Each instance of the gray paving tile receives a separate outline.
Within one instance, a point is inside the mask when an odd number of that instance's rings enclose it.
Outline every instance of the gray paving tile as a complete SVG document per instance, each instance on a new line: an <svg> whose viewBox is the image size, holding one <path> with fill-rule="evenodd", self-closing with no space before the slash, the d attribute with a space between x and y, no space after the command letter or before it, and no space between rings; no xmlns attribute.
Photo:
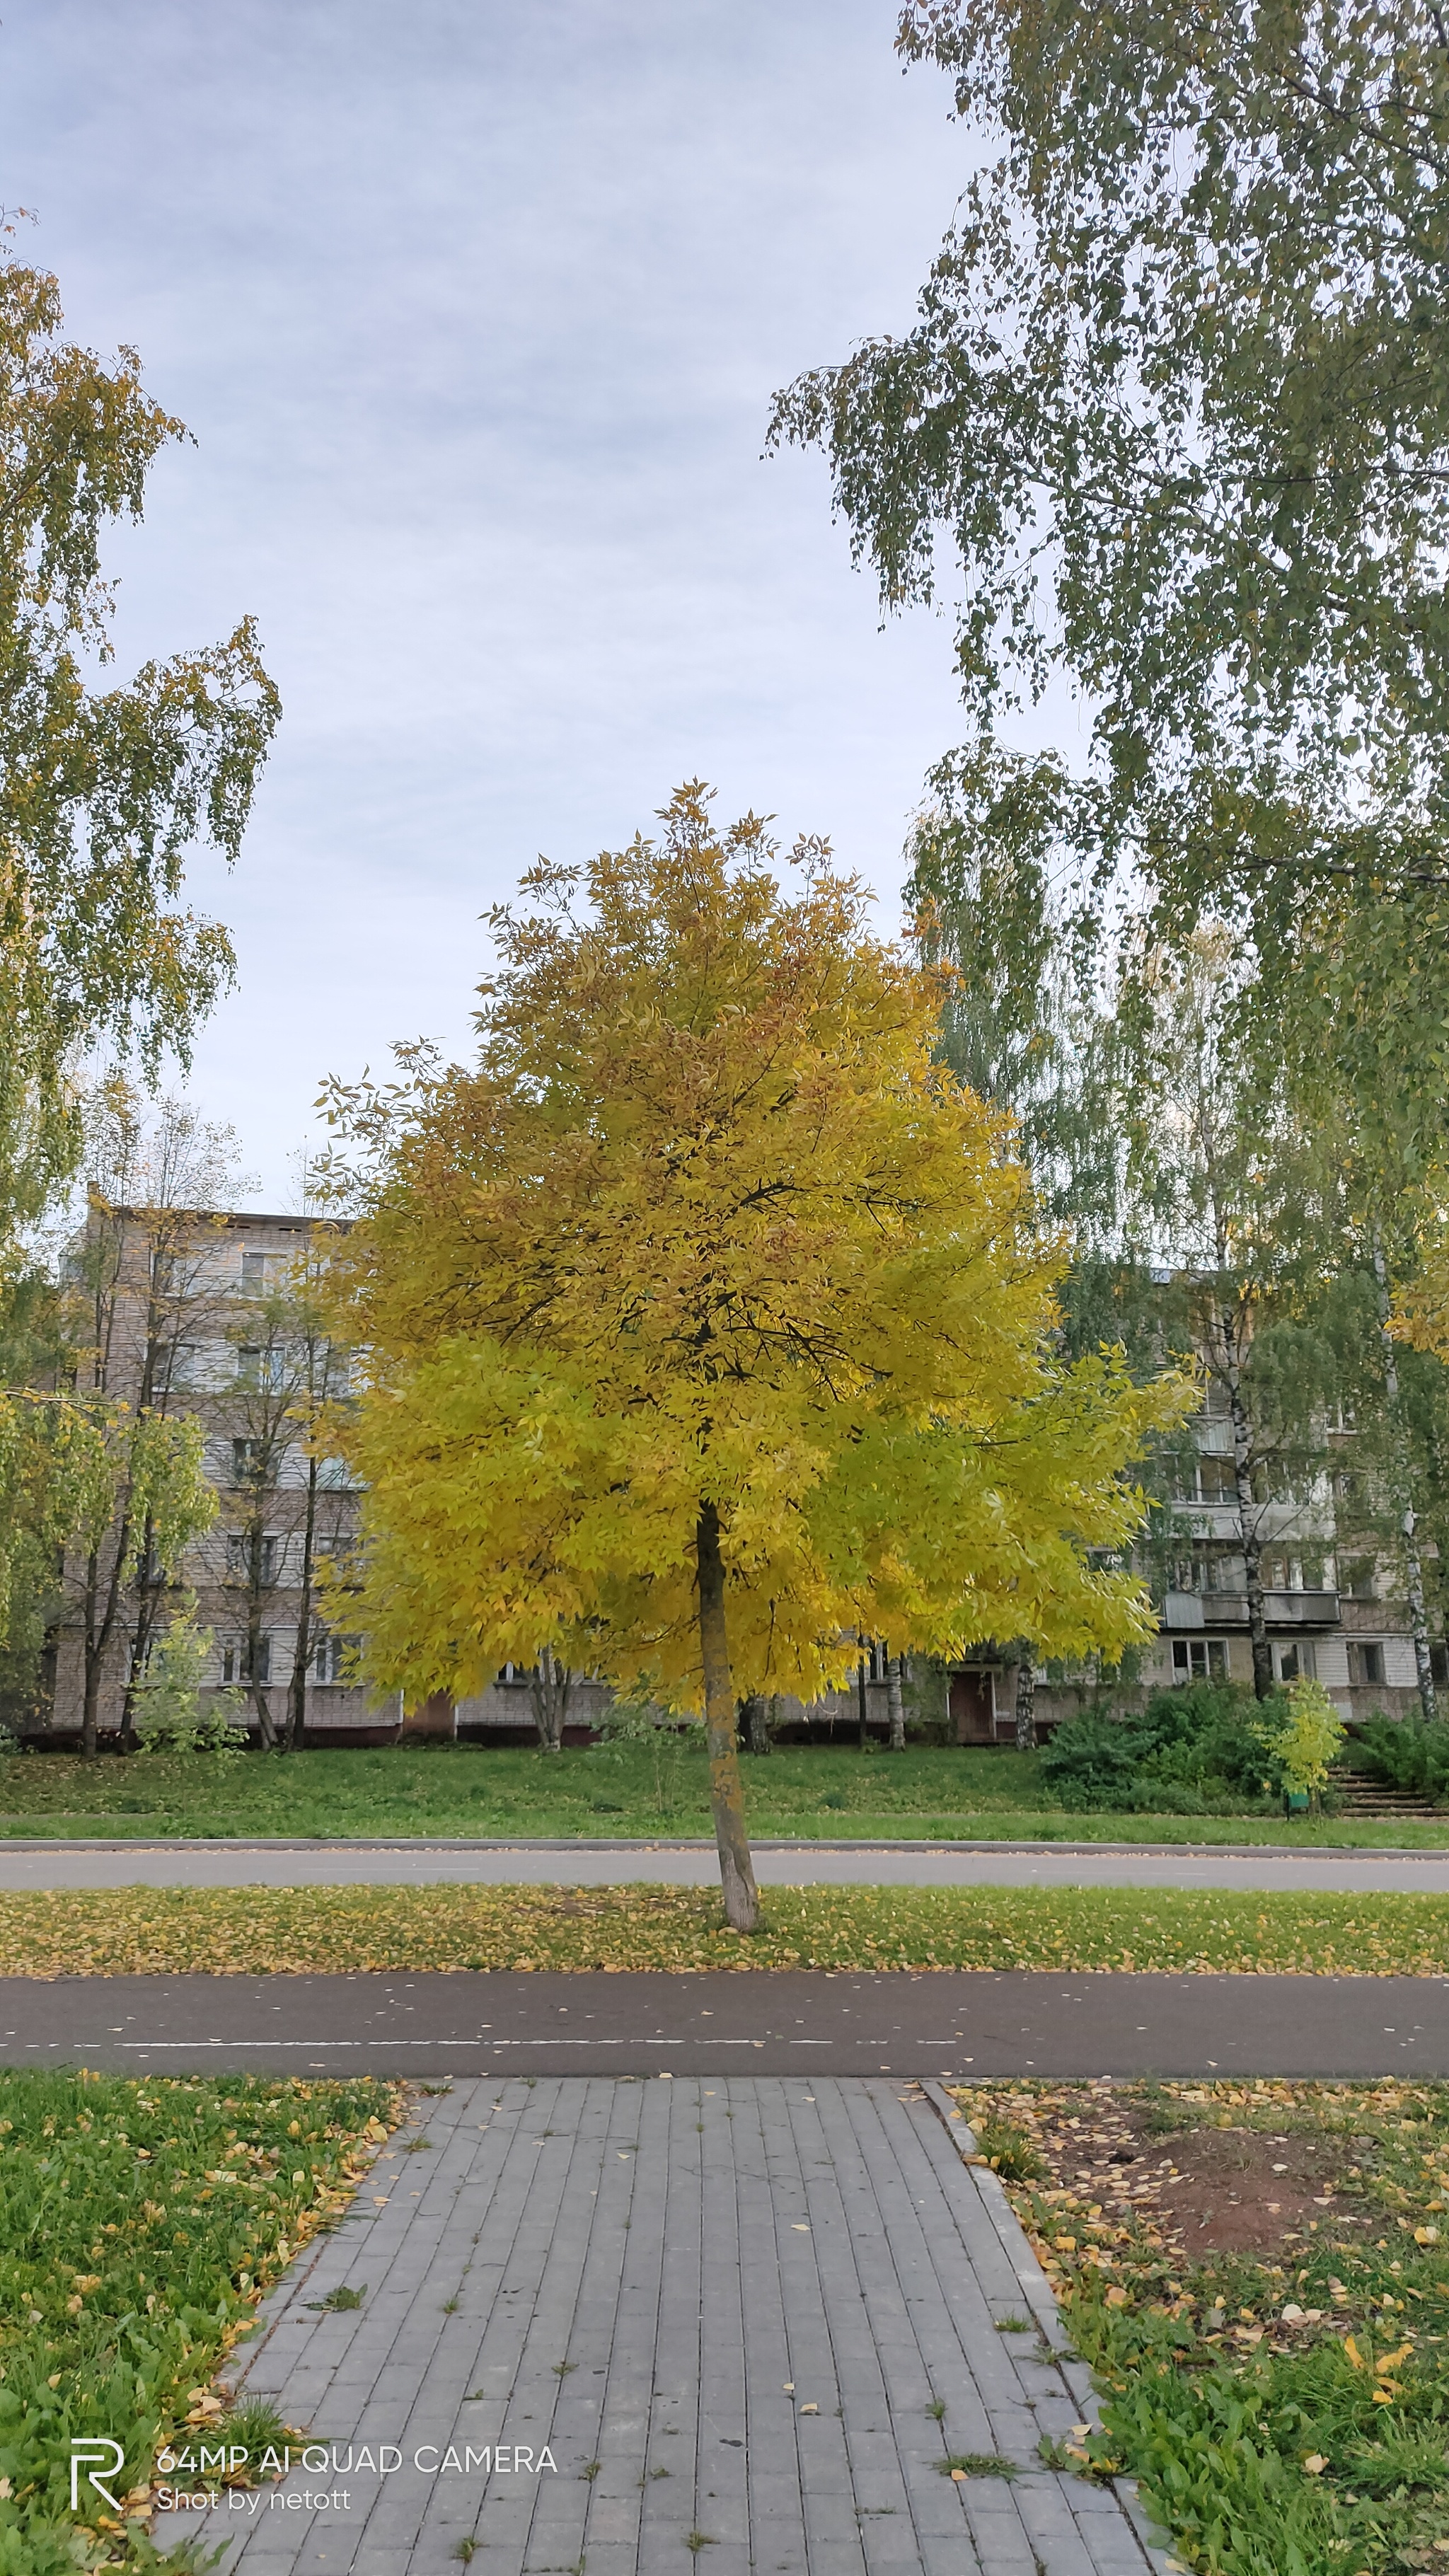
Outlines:
<svg viewBox="0 0 1449 2576"><path fill-rule="evenodd" d="M277 2490L244 2528L211 2521L225 2576L442 2576L463 2538L477 2538L488 2576L537 2576L585 2565L588 2576L680 2576L690 2533L708 2534L708 2576L1145 2576L1153 2563L1117 2497L1043 2470L1037 2441L1078 2419L1083 2396L1040 2342L998 2335L995 2320L1029 2305L1053 2337L1051 2297L993 2181L966 2166L931 2101L897 2078L719 2078L629 2083L600 2078L470 2082L415 2106L429 2149L380 2155L349 2218L273 2296L241 2366L246 2384L323 2438L397 2445L403 2465L385 2477L292 2474L290 2492L347 2484L347 2514L290 2509ZM947 2452L997 2448L1028 2472L1015 2483L943 2476ZM363 2309L333 2314L308 2306L341 2282L368 2283ZM180 2516L159 2537L186 2536Z"/></svg>

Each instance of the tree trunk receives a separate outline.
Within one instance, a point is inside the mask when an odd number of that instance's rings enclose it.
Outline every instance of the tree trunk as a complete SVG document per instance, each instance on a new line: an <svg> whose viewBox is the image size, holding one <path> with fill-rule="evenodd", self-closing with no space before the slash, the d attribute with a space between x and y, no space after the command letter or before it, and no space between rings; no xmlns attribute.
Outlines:
<svg viewBox="0 0 1449 2576"><path fill-rule="evenodd" d="M1019 1752L1031 1752L1035 1746L1034 1694L1035 1690L1034 1667L1034 1647L1029 1643L1023 1643L1017 1668L1015 1711L1015 1731L1016 1747Z"/></svg>
<svg viewBox="0 0 1449 2576"><path fill-rule="evenodd" d="M144 1527L135 1582L137 1598L135 1630L131 1643L129 1669L123 1703L118 1749L124 1753L135 1752L135 1695L144 1674L160 1602L160 1582L153 1578L154 1524L149 1515Z"/></svg>
<svg viewBox="0 0 1449 2576"><path fill-rule="evenodd" d="M298 1613L283 1742L284 1750L299 1750L304 1742L307 1673L313 1648L312 1627L312 1601L318 1469L318 1460L309 1454Z"/></svg>
<svg viewBox="0 0 1449 2576"><path fill-rule="evenodd" d="M95 1759L98 1749L98 1704L102 1659L96 1643L96 1604L99 1578L96 1556L92 1555L88 1561L84 1608L84 1628L82 1641L83 1677L81 1751L82 1759Z"/></svg>
<svg viewBox="0 0 1449 2576"><path fill-rule="evenodd" d="M773 1749L771 1726L772 1703L761 1694L753 1694L744 1703L745 1736L746 1748L752 1756L758 1757L770 1754Z"/></svg>
<svg viewBox="0 0 1449 2576"><path fill-rule="evenodd" d="M705 1711L713 1813L720 1864L726 1920L733 1930L753 1932L759 1924L758 1896L745 1825L737 1736L735 1700L731 1682L725 1615L725 1584L716 1506L707 1502L701 1506L697 1527L697 1556L700 1632L705 1692Z"/></svg>
<svg viewBox="0 0 1449 2576"><path fill-rule="evenodd" d="M1414 1646L1417 1684L1424 1720L1431 1723L1437 1719L1437 1696L1432 1670L1431 1645L1423 1585L1422 1566L1416 1535L1416 1516L1409 1488L1410 1472L1399 1406L1399 1384L1395 1344L1387 1328L1389 1303L1383 1253L1376 1239L1373 1254L1379 1306L1379 1327L1388 1410L1397 1453L1402 1510L1401 1528L1403 1540L1407 1600Z"/></svg>
<svg viewBox="0 0 1449 2576"><path fill-rule="evenodd" d="M549 1647L539 1649L531 1680L531 1699L535 1724L541 1751L556 1754L561 1751L568 1696L572 1677L568 1668L558 1663Z"/></svg>
<svg viewBox="0 0 1449 2576"><path fill-rule="evenodd" d="M858 1744L860 1750L864 1752L869 1742L868 1715L868 1667L866 1658L862 1656L858 1662L857 1687Z"/></svg>
<svg viewBox="0 0 1449 2576"><path fill-rule="evenodd" d="M906 1748L903 1688L905 1673L905 1657L887 1657L888 1702L890 1723L889 1750L902 1751Z"/></svg>
<svg viewBox="0 0 1449 2576"><path fill-rule="evenodd" d="M88 1558L84 1592L82 1734L82 1759L92 1759L98 1755L98 1706L106 1659L115 1632L121 1593L121 1576L129 1540L129 1513L120 1520L110 1576L105 1588L104 1610L99 1609L101 1590L98 1552Z"/></svg>
<svg viewBox="0 0 1449 2576"><path fill-rule="evenodd" d="M1261 1569L1261 1555L1251 1477L1251 1430L1241 1391L1236 1319L1227 1309L1221 1317L1233 1444L1235 1481L1253 1667L1254 1693L1260 1700L1270 1695L1274 1689L1271 1649L1267 1636Z"/></svg>
<svg viewBox="0 0 1449 2576"><path fill-rule="evenodd" d="M263 1638L261 1562L262 1536L254 1530L249 1540L249 1566L247 1644L247 1658L251 1695L257 1717L262 1750L277 1750L278 1736L271 1715L268 1693L269 1685L258 1679Z"/></svg>

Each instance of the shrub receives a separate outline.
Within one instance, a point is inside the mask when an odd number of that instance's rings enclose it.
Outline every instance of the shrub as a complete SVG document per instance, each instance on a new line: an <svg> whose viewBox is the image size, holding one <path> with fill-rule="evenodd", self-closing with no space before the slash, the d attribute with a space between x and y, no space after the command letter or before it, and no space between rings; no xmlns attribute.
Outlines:
<svg viewBox="0 0 1449 2576"><path fill-rule="evenodd" d="M135 1695L135 1736L142 1751L176 1754L207 1753L226 1758L245 1746L247 1732L234 1721L237 1693L217 1693L211 1706L203 1710L199 1693L214 1640L212 1632L196 1628L194 1599L177 1610L153 1645Z"/></svg>
<svg viewBox="0 0 1449 2576"><path fill-rule="evenodd" d="M1405 1789L1439 1800L1449 1797L1449 1725L1439 1722L1429 1726L1420 1717L1394 1722L1379 1712L1355 1729L1356 1750L1371 1775L1394 1787Z"/></svg>
<svg viewBox="0 0 1449 2576"><path fill-rule="evenodd" d="M1044 1784L1059 1796L1064 1807L1086 1810L1129 1806L1134 1800L1140 1766L1140 1743L1129 1719L1119 1719L1100 1711L1086 1711L1058 1726L1040 1755L1040 1772Z"/></svg>
<svg viewBox="0 0 1449 2576"><path fill-rule="evenodd" d="M1042 1777L1068 1807L1168 1813L1203 1813L1226 1808L1238 1811L1259 1804L1273 1772L1257 1729L1265 1711L1281 1705L1279 1695L1261 1707L1242 1687L1225 1682L1206 1682L1152 1692L1142 1709L1118 1716L1091 1710L1060 1725L1041 1757Z"/></svg>

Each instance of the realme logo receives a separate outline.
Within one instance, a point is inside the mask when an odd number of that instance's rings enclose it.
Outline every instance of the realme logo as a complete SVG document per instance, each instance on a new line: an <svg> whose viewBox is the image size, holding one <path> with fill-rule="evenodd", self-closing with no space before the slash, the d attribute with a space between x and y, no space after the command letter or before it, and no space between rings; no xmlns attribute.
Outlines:
<svg viewBox="0 0 1449 2576"><path fill-rule="evenodd" d="M83 2471L87 2483L117 2515L122 2511L120 2503L95 2470L103 2470L105 2478L115 2478L123 2471L125 2462L123 2446L106 2436L90 2440L73 2439L70 2448L70 2496L72 2512L81 2510L79 2489Z"/></svg>

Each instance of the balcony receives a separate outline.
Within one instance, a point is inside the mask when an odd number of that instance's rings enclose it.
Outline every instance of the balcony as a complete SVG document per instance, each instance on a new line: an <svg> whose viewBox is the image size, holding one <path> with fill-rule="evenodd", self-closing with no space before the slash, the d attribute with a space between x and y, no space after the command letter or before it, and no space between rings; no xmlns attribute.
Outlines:
<svg viewBox="0 0 1449 2576"><path fill-rule="evenodd" d="M1245 1595L1227 1592L1198 1594L1168 1592L1163 1605L1163 1628L1170 1632L1248 1629L1248 1605ZM1335 1629L1341 1624L1337 1591L1315 1590L1286 1591L1270 1590L1264 1593L1265 1622L1269 1630L1293 1634Z"/></svg>

